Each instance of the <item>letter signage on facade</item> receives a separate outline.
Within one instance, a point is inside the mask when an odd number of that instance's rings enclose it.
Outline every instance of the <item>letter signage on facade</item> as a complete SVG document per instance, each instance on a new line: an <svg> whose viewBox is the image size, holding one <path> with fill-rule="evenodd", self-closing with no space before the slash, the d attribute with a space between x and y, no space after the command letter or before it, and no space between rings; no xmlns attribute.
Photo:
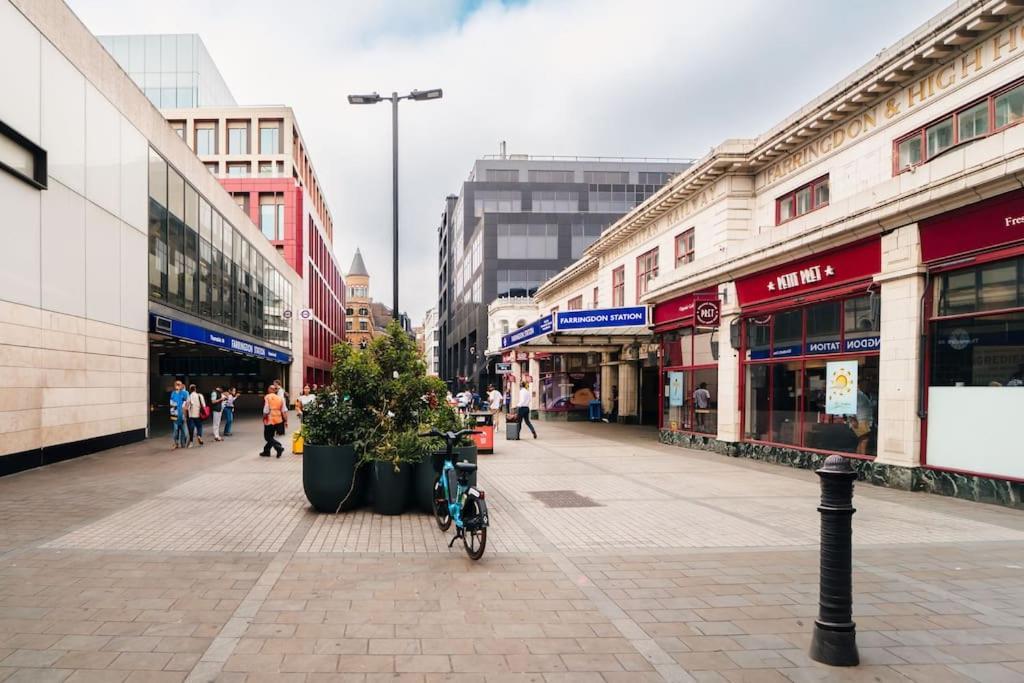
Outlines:
<svg viewBox="0 0 1024 683"><path fill-rule="evenodd" d="M708 322L695 321L698 307L706 303L713 303L718 310L718 301L717 286L700 291L686 294L655 304L653 314L653 323L657 332L695 324L702 326L717 326L719 322L718 317L712 320L711 316L712 310L711 306L703 307L703 315L707 316Z"/></svg>
<svg viewBox="0 0 1024 683"><path fill-rule="evenodd" d="M1024 241L1024 191L1018 190L922 221L919 226L923 261L930 262L986 249Z"/></svg>
<svg viewBox="0 0 1024 683"><path fill-rule="evenodd" d="M800 295L868 278L878 273L881 268L881 238L873 238L866 241L829 251L736 280L737 296L742 307L758 303Z"/></svg>
<svg viewBox="0 0 1024 683"><path fill-rule="evenodd" d="M695 325L703 327L717 327L720 323L720 302L718 299L695 302L694 313Z"/></svg>
<svg viewBox="0 0 1024 683"><path fill-rule="evenodd" d="M289 364L293 358L288 354L195 325L153 314L150 314L150 330L156 332L206 345L224 349L282 364ZM167 324L168 319L170 324L169 330Z"/></svg>
<svg viewBox="0 0 1024 683"><path fill-rule="evenodd" d="M643 306L604 309L561 311L557 313L556 329L560 331L601 328L648 326L648 308Z"/></svg>
<svg viewBox="0 0 1024 683"><path fill-rule="evenodd" d="M507 349L518 345L535 338L552 332L554 328L552 315L547 315L502 337L502 349Z"/></svg>

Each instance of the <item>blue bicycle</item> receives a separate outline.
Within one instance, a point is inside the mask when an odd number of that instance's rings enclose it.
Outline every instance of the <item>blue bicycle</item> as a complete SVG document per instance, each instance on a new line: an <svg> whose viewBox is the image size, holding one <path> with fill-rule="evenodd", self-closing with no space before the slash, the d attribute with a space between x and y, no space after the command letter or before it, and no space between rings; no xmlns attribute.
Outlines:
<svg viewBox="0 0 1024 683"><path fill-rule="evenodd" d="M469 485L469 476L477 470L477 465L466 461L453 462L453 449L456 442L464 435L480 433L473 430L464 429L456 432L443 433L436 430L419 435L423 437L439 437L445 440L446 452L432 454L432 464L439 477L435 480L433 497L435 518L440 530L447 531L455 521L456 532L449 544L449 549L461 537L468 556L473 560L480 560L486 548L487 528L489 523L484 491Z"/></svg>

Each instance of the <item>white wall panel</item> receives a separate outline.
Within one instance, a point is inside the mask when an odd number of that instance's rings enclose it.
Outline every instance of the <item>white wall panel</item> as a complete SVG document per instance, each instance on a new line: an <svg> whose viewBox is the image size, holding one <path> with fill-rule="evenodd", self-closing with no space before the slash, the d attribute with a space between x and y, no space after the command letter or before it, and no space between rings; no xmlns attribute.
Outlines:
<svg viewBox="0 0 1024 683"><path fill-rule="evenodd" d="M43 41L41 66L42 92L42 145L48 152L48 174L81 195L85 195L85 80L81 73L47 41Z"/></svg>
<svg viewBox="0 0 1024 683"><path fill-rule="evenodd" d="M3 86L3 95L0 99L0 119L23 135L38 143L40 139L40 35L18 10L5 0L0 0L0 82Z"/></svg>
<svg viewBox="0 0 1024 683"><path fill-rule="evenodd" d="M86 314L89 319L119 325L121 317L121 277L120 256L121 246L120 223L116 217L87 201L86 208Z"/></svg>
<svg viewBox="0 0 1024 683"><path fill-rule="evenodd" d="M0 172L0 205L3 209L4 247L5 259L0 271L0 299L32 306L40 306L40 190L5 173Z"/></svg>
<svg viewBox="0 0 1024 683"><path fill-rule="evenodd" d="M120 150L121 160L120 197L121 203L120 216L129 226L143 233L148 232L148 145L144 137L125 118L121 117Z"/></svg>
<svg viewBox="0 0 1024 683"><path fill-rule="evenodd" d="M148 330L148 237L127 224L121 223L121 316L120 324L125 327L143 331Z"/></svg>
<svg viewBox="0 0 1024 683"><path fill-rule="evenodd" d="M120 169L121 159L120 138L121 116L116 110L92 85L86 83L86 198L115 215L119 215L121 210L120 199Z"/></svg>
<svg viewBox="0 0 1024 683"><path fill-rule="evenodd" d="M83 317L86 313L85 298L86 289L85 274L85 198L51 179L48 190L42 193L41 226L41 302L44 309Z"/></svg>

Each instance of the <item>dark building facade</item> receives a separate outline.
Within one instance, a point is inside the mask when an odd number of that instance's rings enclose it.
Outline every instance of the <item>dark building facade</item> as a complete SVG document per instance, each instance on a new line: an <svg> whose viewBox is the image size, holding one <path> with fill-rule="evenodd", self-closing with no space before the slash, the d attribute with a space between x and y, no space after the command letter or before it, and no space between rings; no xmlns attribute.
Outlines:
<svg viewBox="0 0 1024 683"><path fill-rule="evenodd" d="M486 359L488 304L498 298L532 296L539 285L582 256L584 250L599 237L602 231L663 186L672 176L690 166L688 161L566 158L511 155L478 160L458 195L447 196L439 230L438 319L441 377L455 386L467 383L482 385L495 380L493 360Z"/></svg>

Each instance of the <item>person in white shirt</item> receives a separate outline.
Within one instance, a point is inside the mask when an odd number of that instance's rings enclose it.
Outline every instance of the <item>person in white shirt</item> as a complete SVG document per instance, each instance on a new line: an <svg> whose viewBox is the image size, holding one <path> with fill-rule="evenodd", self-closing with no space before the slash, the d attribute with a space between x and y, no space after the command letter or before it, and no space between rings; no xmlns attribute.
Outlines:
<svg viewBox="0 0 1024 683"><path fill-rule="evenodd" d="M707 426L707 416L710 411L711 399L711 395L707 387L707 382L701 382L698 389L693 392L693 398L694 402L697 426L700 431L704 431Z"/></svg>
<svg viewBox="0 0 1024 683"><path fill-rule="evenodd" d="M489 385L487 396L488 407L493 417L493 423L496 429L500 424L502 413L503 396L501 392L497 391L493 385Z"/></svg>
<svg viewBox="0 0 1024 683"><path fill-rule="evenodd" d="M537 439L537 433L530 419L530 413L531 393L527 382L523 381L520 385L519 398L517 405L517 414L521 423L526 425L530 430L534 438Z"/></svg>

